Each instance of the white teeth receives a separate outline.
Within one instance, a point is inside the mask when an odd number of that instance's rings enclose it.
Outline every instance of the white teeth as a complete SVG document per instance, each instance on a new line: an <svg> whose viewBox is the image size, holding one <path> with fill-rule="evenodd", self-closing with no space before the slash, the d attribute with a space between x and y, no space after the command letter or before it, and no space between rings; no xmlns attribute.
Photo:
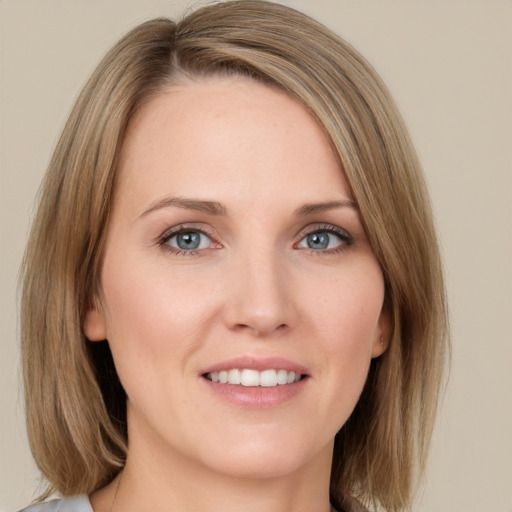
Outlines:
<svg viewBox="0 0 512 512"><path fill-rule="evenodd" d="M241 382L242 386L259 386L260 382L259 381L259 373L257 370L247 369L243 369L241 373Z"/></svg>
<svg viewBox="0 0 512 512"><path fill-rule="evenodd" d="M233 369L228 371L228 382L231 384L240 384L241 382L241 373L239 369Z"/></svg>
<svg viewBox="0 0 512 512"><path fill-rule="evenodd" d="M206 377L213 382L224 384L240 385L248 387L274 387L278 385L290 384L301 380L302 375L293 371L269 369L261 372L251 369L232 369L216 372L206 373Z"/></svg>
<svg viewBox="0 0 512 512"><path fill-rule="evenodd" d="M265 387L273 387L277 385L277 372L274 370L266 370L260 373L260 386Z"/></svg>
<svg viewBox="0 0 512 512"><path fill-rule="evenodd" d="M282 369L277 372L277 384L282 385L286 384L288 383L287 379L288 377L288 373L286 370L282 370Z"/></svg>

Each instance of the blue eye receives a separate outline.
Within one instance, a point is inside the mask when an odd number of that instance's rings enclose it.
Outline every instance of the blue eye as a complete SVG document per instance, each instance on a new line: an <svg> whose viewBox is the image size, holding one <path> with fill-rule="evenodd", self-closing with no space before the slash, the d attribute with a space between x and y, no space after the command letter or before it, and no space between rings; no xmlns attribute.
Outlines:
<svg viewBox="0 0 512 512"><path fill-rule="evenodd" d="M303 237L297 246L299 248L305 248L317 251L326 251L339 249L352 243L352 238L346 233L337 231L332 228L327 229L317 230L309 233Z"/></svg>
<svg viewBox="0 0 512 512"><path fill-rule="evenodd" d="M191 251L205 249L209 247L212 241L206 234L198 230L186 230L184 229L172 235L165 240L166 244L174 248L185 251Z"/></svg>

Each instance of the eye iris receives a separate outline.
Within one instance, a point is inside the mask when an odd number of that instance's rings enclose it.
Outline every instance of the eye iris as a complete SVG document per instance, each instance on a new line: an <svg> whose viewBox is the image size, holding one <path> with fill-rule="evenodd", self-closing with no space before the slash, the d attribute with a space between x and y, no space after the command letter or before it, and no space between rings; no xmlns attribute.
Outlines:
<svg viewBox="0 0 512 512"><path fill-rule="evenodd" d="M184 232L177 235L176 240L177 245L180 249L189 250L197 249L200 244L200 234L196 232Z"/></svg>
<svg viewBox="0 0 512 512"><path fill-rule="evenodd" d="M324 249L328 247L329 243L329 235L326 233L313 233L307 236L307 244L309 248L314 249Z"/></svg>

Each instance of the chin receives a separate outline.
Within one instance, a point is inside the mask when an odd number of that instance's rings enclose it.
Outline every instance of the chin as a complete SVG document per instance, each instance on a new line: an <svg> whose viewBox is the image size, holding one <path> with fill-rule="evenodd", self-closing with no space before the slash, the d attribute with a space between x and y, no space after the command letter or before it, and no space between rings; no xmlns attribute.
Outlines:
<svg viewBox="0 0 512 512"><path fill-rule="evenodd" d="M332 456L333 441L322 447L312 446L309 439L302 442L291 442L289 436L284 438L281 434L280 439L275 439L264 441L261 436L249 442L245 441L239 444L232 442L226 448L211 454L208 461L204 461L218 473L244 479L267 479L278 478L291 475L312 464L317 467L316 463L330 465Z"/></svg>

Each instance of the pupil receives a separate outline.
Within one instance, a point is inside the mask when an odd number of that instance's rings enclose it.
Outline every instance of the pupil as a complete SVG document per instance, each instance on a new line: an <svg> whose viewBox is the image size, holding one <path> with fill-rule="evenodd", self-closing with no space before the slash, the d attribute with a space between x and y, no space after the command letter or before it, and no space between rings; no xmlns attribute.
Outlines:
<svg viewBox="0 0 512 512"><path fill-rule="evenodd" d="M180 249L190 250L191 249L195 249L199 246L200 242L200 237L199 233L191 232L186 232L178 235L177 240L177 244Z"/></svg>
<svg viewBox="0 0 512 512"><path fill-rule="evenodd" d="M329 241L329 235L326 233L312 233L314 234L308 235L307 239L308 247L314 249L324 249L328 247Z"/></svg>

